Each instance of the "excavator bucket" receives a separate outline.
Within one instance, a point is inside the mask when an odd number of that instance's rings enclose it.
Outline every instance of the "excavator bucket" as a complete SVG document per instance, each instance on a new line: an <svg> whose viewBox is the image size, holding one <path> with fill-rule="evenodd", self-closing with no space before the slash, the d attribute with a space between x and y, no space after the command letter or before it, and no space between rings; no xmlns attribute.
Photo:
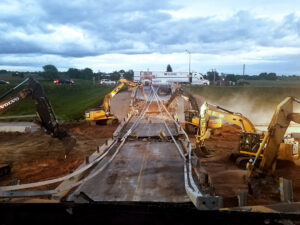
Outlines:
<svg viewBox="0 0 300 225"><path fill-rule="evenodd" d="M57 127L54 132L53 136L56 137L62 141L65 149L65 155L66 157L75 146L77 141L75 137L74 136L70 136L66 131L66 130L62 128L57 126Z"/></svg>
<svg viewBox="0 0 300 225"><path fill-rule="evenodd" d="M208 149L204 146L197 146L196 150L195 150L198 157L207 158L209 158L213 156Z"/></svg>
<svg viewBox="0 0 300 225"><path fill-rule="evenodd" d="M75 146L77 142L75 137L71 136L67 137L66 137L62 139L63 145L64 143L65 151L65 156L67 156L72 150Z"/></svg>

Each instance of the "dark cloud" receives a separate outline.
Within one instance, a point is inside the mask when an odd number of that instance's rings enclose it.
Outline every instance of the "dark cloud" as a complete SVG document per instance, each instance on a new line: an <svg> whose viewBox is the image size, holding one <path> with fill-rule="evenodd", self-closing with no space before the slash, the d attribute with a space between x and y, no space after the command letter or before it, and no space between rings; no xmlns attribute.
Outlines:
<svg viewBox="0 0 300 225"><path fill-rule="evenodd" d="M0 54L52 54L62 56L76 57L91 56L112 53L139 54L156 52L165 53L182 52L186 49L191 49L193 53L214 54L233 54L251 51L258 47L267 47L278 48L291 47L300 48L300 19L294 14L287 15L282 21L265 18L260 18L246 11L240 11L230 17L222 19L217 19L213 17L201 17L185 19L175 19L166 11L179 9L171 0L154 1L150 0L127 0L123 1L111 0L76 0L67 2L59 0L42 1L25 0L21 1L6 1L0 5L0 11L7 12L0 15ZM10 7L10 10L5 10L5 7Z"/></svg>

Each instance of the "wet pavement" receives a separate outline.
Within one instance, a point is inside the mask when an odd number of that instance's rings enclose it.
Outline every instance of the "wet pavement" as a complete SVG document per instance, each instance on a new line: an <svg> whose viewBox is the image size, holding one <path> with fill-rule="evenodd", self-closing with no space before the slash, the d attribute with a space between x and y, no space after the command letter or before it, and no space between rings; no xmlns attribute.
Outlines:
<svg viewBox="0 0 300 225"><path fill-rule="evenodd" d="M184 182L184 177L183 162L178 153L174 144L169 142L159 142L129 141L121 149L119 153L107 168L94 178L90 180L76 190L74 194L82 192L94 201L133 201L168 202L183 202L190 201L185 191ZM94 171L98 170L95 167Z"/></svg>

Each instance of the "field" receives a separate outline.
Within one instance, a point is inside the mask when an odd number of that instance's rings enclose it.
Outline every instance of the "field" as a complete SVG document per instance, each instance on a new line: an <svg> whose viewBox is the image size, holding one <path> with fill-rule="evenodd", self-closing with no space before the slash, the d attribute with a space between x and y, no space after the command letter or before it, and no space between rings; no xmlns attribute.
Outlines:
<svg viewBox="0 0 300 225"><path fill-rule="evenodd" d="M111 90L112 86L102 86L98 84L93 84L92 81L80 80L75 80L75 85L70 85L66 84L62 85L54 85L53 82L40 80L40 82L44 89L52 105L57 116L61 120L67 121L76 120L80 120L83 116L86 109L93 107L99 106L102 102L105 95ZM15 105L9 109L4 113L0 116L30 115L35 114L35 109L33 101L29 97L20 103ZM0 85L0 96L8 89L13 87L24 79L19 79L5 75L0 75L0 80L3 79L9 80L12 83L9 85ZM23 88L25 88L27 84L23 84ZM14 94L18 94L18 91L15 91ZM17 90L22 90L22 87Z"/></svg>
<svg viewBox="0 0 300 225"><path fill-rule="evenodd" d="M253 121L257 123L264 123L269 122L276 106L285 98L289 96L292 96L300 99L300 81L247 81L251 85L243 86L189 86L187 85L183 87L188 91L199 96L204 101L221 106L227 109L235 112L239 112L250 118Z"/></svg>

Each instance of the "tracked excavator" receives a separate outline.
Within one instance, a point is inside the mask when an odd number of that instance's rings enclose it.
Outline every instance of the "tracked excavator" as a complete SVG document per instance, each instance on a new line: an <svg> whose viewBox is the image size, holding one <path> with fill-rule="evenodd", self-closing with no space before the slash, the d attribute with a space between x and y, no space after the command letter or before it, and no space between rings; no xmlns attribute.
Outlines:
<svg viewBox="0 0 300 225"><path fill-rule="evenodd" d="M76 144L76 139L68 134L59 124L55 114L51 105L42 87L39 82L31 77L29 77L14 87L10 89L6 92L0 97L0 114L11 107L18 103L25 98L30 97L35 103L35 107L38 118L41 126L47 134L51 135L52 137L57 138L62 141L65 147L65 156L69 153ZM8 98L9 99L3 100L5 98L15 91L20 87L26 83L28 83L28 86L22 90L16 95ZM2 165L0 168L0 175L3 175L9 172L9 165Z"/></svg>
<svg viewBox="0 0 300 225"><path fill-rule="evenodd" d="M248 169L248 181L249 193L258 196L260 192L264 186L269 184L273 186L277 182L275 178L274 173L276 168L277 160L283 157L290 159L298 159L298 143L284 140L284 136L291 122L300 123L300 113L295 113L293 109L294 103L300 103L300 100L293 97L287 97L278 105L274 113L270 123L261 143L260 144L258 149L256 152L253 162L249 164Z"/></svg>
<svg viewBox="0 0 300 225"><path fill-rule="evenodd" d="M214 105L204 102L200 109L199 117L195 117L193 120L193 124L199 124L199 131L196 137L196 148L202 150L201 152L207 153L208 152L205 148L204 141L210 136L209 128L208 123L209 125L210 116L216 117L235 125L239 126L242 130L240 137L240 142L239 151L231 155L231 160L235 162L238 167L245 169L247 164L250 159L254 159L258 152L262 142L262 138L264 138L264 134L256 130L255 127L249 119L245 117L241 114L230 111L219 106ZM284 132L280 140L280 145L277 153L277 158L281 160L286 160L293 161L298 159L298 142L291 138L284 138ZM258 157L258 161L263 160L263 154L259 153Z"/></svg>
<svg viewBox="0 0 300 225"><path fill-rule="evenodd" d="M192 109L185 111L185 124L187 132L192 134L196 134L196 148L201 156L207 157L211 156L205 145L205 139L209 138L210 134L210 128L218 128L222 126L223 121L225 121L238 126L243 130L240 136L240 142L239 151L231 155L231 160L240 168L245 169L248 162L256 156L264 135L256 130L251 121L240 113L230 111L222 107L204 102L199 111L198 105L195 99L191 94L187 94L181 89L176 89L167 105L169 108L176 98L180 96L191 103ZM298 159L298 142L291 138L282 138L283 142L280 144L280 148L278 152L278 159L292 161ZM258 157L258 162L263 156L261 153Z"/></svg>
<svg viewBox="0 0 300 225"><path fill-rule="evenodd" d="M127 80L123 78L118 81L118 82L117 86L109 93L105 96L104 100L103 105L97 108L88 109L85 113L85 119L90 122L91 125L95 125L97 121L98 122L102 122L106 124L112 122L110 123L114 124L118 123L118 118L117 120L116 116L111 113L110 102L110 101L120 90L124 85L134 88L139 88L144 97L145 100L147 100L147 97L144 91L142 83L138 83Z"/></svg>

